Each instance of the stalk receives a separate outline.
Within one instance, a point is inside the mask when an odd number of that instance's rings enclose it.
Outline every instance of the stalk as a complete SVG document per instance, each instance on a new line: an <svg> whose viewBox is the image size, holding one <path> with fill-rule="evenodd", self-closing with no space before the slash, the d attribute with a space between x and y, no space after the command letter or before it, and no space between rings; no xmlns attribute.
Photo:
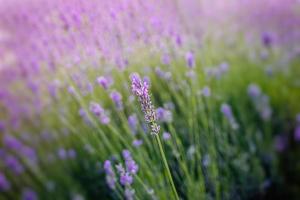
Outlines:
<svg viewBox="0 0 300 200"><path fill-rule="evenodd" d="M167 176L171 186L173 192L176 200L179 200L179 197L173 180L169 167L164 151L162 145L160 138L158 134L156 134L155 137L159 147L160 152L163 162L165 169L167 173Z"/></svg>

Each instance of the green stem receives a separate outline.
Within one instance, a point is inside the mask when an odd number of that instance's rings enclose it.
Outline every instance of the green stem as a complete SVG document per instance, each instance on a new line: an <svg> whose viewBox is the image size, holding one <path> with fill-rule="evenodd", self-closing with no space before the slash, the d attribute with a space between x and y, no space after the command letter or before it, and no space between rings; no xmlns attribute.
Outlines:
<svg viewBox="0 0 300 200"><path fill-rule="evenodd" d="M161 141L158 134L156 134L155 137L157 141L159 147L160 153L162 157L165 169L166 169L167 175L168 178L171 185L172 190L174 194L176 200L179 200L179 197L176 190L175 185L172 178L170 170L168 164L162 145Z"/></svg>

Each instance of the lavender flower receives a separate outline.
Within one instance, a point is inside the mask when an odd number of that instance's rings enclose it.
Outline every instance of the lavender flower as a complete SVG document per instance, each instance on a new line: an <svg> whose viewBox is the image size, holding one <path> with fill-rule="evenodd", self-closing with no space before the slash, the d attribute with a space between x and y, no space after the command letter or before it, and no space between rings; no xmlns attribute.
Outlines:
<svg viewBox="0 0 300 200"><path fill-rule="evenodd" d="M110 98L112 99L116 106L118 110L122 110L123 108L122 100L122 96L119 92L115 91L112 91L110 94Z"/></svg>
<svg viewBox="0 0 300 200"><path fill-rule="evenodd" d="M107 159L104 163L104 168L106 175L106 181L110 189L115 189L116 185L115 187L116 181L116 177L114 172L110 161L108 160Z"/></svg>
<svg viewBox="0 0 300 200"><path fill-rule="evenodd" d="M134 198L135 190L133 189L129 189L131 188L126 187L124 193L125 199L128 200L134 200Z"/></svg>
<svg viewBox="0 0 300 200"><path fill-rule="evenodd" d="M133 141L132 144L134 147L139 147L143 144L143 140L142 140L137 139Z"/></svg>
<svg viewBox="0 0 300 200"><path fill-rule="evenodd" d="M261 90L258 85L254 84L250 84L248 87L248 95L252 98L258 98L261 94Z"/></svg>
<svg viewBox="0 0 300 200"><path fill-rule="evenodd" d="M172 112L161 107L160 107L156 109L157 117L158 120L162 122L166 122L168 123L172 122Z"/></svg>
<svg viewBox="0 0 300 200"><path fill-rule="evenodd" d="M157 117L149 94L149 85L144 81L143 83L140 77L137 73L133 73L131 76L132 86L132 92L137 96L142 108L142 110L144 113L145 118L146 122L150 124L151 130L151 134L157 135L159 133L160 127L160 126L156 124Z"/></svg>
<svg viewBox="0 0 300 200"><path fill-rule="evenodd" d="M110 121L110 119L106 112L100 105L101 104L94 103L96 102L91 102L90 105L90 110L95 116L99 118L101 123L104 124L108 124Z"/></svg>
<svg viewBox="0 0 300 200"><path fill-rule="evenodd" d="M123 150L122 154L125 161L126 168L129 173L134 175L135 174L136 174L139 168L135 161L133 159L130 152L127 150Z"/></svg>
<svg viewBox="0 0 300 200"><path fill-rule="evenodd" d="M128 124L133 134L135 135L137 131L137 127L138 121L136 114L132 114L134 115L130 115L128 118Z"/></svg>
<svg viewBox="0 0 300 200"><path fill-rule="evenodd" d="M186 62L188 67L190 68L194 68L195 66L195 61L194 54L191 52L187 52L185 56Z"/></svg>
<svg viewBox="0 0 300 200"><path fill-rule="evenodd" d="M23 190L22 196L22 200L38 200L38 196L37 196L36 192L29 188L27 188Z"/></svg>
<svg viewBox="0 0 300 200"><path fill-rule="evenodd" d="M4 161L7 168L12 170L15 174L20 174L24 172L24 168L23 166L15 156L9 155L5 158L5 161Z"/></svg>
<svg viewBox="0 0 300 200"><path fill-rule="evenodd" d="M6 191L10 189L10 183L2 172L0 172L0 192L2 191Z"/></svg>
<svg viewBox="0 0 300 200"><path fill-rule="evenodd" d="M167 132L164 132L162 136L164 140L169 140L171 138L171 134Z"/></svg>
<svg viewBox="0 0 300 200"><path fill-rule="evenodd" d="M286 137L282 135L279 135L275 137L275 142L274 146L275 144L275 148L278 152L282 152L286 149L287 145L287 141L288 142Z"/></svg>
<svg viewBox="0 0 300 200"><path fill-rule="evenodd" d="M221 105L221 111L225 117L226 117L229 122L231 126L234 130L238 129L239 127L236 121L232 112L232 110L230 106L230 105L224 103L224 104Z"/></svg>
<svg viewBox="0 0 300 200"><path fill-rule="evenodd" d="M209 87L207 86L205 86L202 90L202 95L205 97L210 97L211 95L211 91Z"/></svg>
<svg viewBox="0 0 300 200"><path fill-rule="evenodd" d="M106 90L113 84L113 79L111 77L107 77L101 76L97 78L96 82L100 85Z"/></svg>
<svg viewBox="0 0 300 200"><path fill-rule="evenodd" d="M294 137L295 141L300 142L300 125L299 125L295 128Z"/></svg>
<svg viewBox="0 0 300 200"><path fill-rule="evenodd" d="M120 183L125 186L130 185L133 183L133 177L127 172L126 172L120 175Z"/></svg>

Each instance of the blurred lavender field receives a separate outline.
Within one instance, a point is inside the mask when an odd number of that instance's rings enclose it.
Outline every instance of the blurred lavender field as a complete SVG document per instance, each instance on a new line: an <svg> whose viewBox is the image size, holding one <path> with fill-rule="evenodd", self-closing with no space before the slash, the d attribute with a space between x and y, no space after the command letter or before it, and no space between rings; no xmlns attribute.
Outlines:
<svg viewBox="0 0 300 200"><path fill-rule="evenodd" d="M0 200L35 200L136 199L217 199L299 199L300 191L300 0L294 0L93 0L0 0Z"/></svg>

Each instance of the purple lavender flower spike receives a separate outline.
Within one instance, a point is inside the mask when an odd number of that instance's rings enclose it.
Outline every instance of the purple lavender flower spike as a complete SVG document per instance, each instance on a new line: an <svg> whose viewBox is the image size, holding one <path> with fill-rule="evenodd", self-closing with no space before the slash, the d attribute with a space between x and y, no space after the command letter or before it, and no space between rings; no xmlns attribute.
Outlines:
<svg viewBox="0 0 300 200"><path fill-rule="evenodd" d="M207 86L205 86L202 90L202 95L205 97L210 97L211 95L211 91L209 87Z"/></svg>
<svg viewBox="0 0 300 200"><path fill-rule="evenodd" d="M258 98L261 94L261 90L259 86L255 84L250 84L248 87L248 95L252 98Z"/></svg>
<svg viewBox="0 0 300 200"><path fill-rule="evenodd" d="M145 117L145 121L150 124L151 130L151 134L157 135L159 133L160 127L160 126L156 124L157 117L154 108L153 104L152 104L149 92L149 84L148 86L147 82L142 82L142 81L140 77L137 73L132 73L130 79L131 77L132 86L131 84L132 90L132 92L137 96L140 103Z"/></svg>
<svg viewBox="0 0 300 200"><path fill-rule="evenodd" d="M132 144L134 147L139 147L143 144L143 140L142 140L137 139L133 141Z"/></svg>
<svg viewBox="0 0 300 200"><path fill-rule="evenodd" d="M9 156L6 156L5 161L4 161L7 168L12 170L13 172L14 173L18 175L24 172L24 168L22 164L21 164L17 158L11 155L7 155Z"/></svg>
<svg viewBox="0 0 300 200"><path fill-rule="evenodd" d="M187 52L185 56L186 62L188 67L190 68L194 68L196 63L195 62L194 54L191 52Z"/></svg>
<svg viewBox="0 0 300 200"><path fill-rule="evenodd" d="M131 188L126 187L124 193L125 199L128 200L134 200L134 198L135 190L133 189L129 189Z"/></svg>
<svg viewBox="0 0 300 200"><path fill-rule="evenodd" d="M67 151L63 148L59 148L57 152L58 157L62 160L65 160L67 157Z"/></svg>
<svg viewBox="0 0 300 200"><path fill-rule="evenodd" d="M233 117L231 108L227 103L226 105L225 103L221 105L221 111L224 115L226 118L231 119Z"/></svg>
<svg viewBox="0 0 300 200"><path fill-rule="evenodd" d="M169 140L171 138L171 134L167 132L164 132L162 136L164 140Z"/></svg>
<svg viewBox="0 0 300 200"><path fill-rule="evenodd" d="M134 115L130 115L128 118L128 124L133 134L135 135L137 131L137 127L138 121L136 114L132 114Z"/></svg>
<svg viewBox="0 0 300 200"><path fill-rule="evenodd" d="M274 146L275 144L275 149L279 152L283 152L287 147L287 139L286 137L282 135L279 135L275 137L275 142Z"/></svg>
<svg viewBox="0 0 300 200"><path fill-rule="evenodd" d="M299 124L296 128L294 133L294 137L295 141L300 142L300 126Z"/></svg>
<svg viewBox="0 0 300 200"><path fill-rule="evenodd" d="M266 32L264 32L261 37L262 43L264 46L269 48L269 46L270 48L273 42L273 39L270 33Z"/></svg>
<svg viewBox="0 0 300 200"><path fill-rule="evenodd" d="M139 168L135 161L133 159L130 152L127 150L123 150L122 154L125 161L126 168L128 172L132 174L136 174Z"/></svg>
<svg viewBox="0 0 300 200"><path fill-rule="evenodd" d="M160 107L156 109L157 117L158 120L162 122L166 122L168 123L172 122L173 117L172 116L172 112L161 107Z"/></svg>
<svg viewBox="0 0 300 200"><path fill-rule="evenodd" d="M38 197L35 191L29 188L25 188L22 193L22 200L38 200Z"/></svg>
<svg viewBox="0 0 300 200"><path fill-rule="evenodd" d="M107 159L104 163L104 168L106 175L106 182L108 185L110 189L115 189L116 185L115 186L116 182L116 177L114 172L110 161L108 160Z"/></svg>
<svg viewBox="0 0 300 200"><path fill-rule="evenodd" d="M106 91L113 83L113 82L112 78L108 77L101 76L96 79L98 80L96 80L99 85L101 85Z"/></svg>
<svg viewBox="0 0 300 200"><path fill-rule="evenodd" d="M122 100L122 96L119 92L115 91L112 91L110 94L110 98L112 99L116 106L118 110L122 110L123 108Z"/></svg>
<svg viewBox="0 0 300 200"><path fill-rule="evenodd" d="M120 183L123 185L127 185L127 186L132 184L133 180L132 176L127 172L126 172L120 175Z"/></svg>
<svg viewBox="0 0 300 200"><path fill-rule="evenodd" d="M10 183L2 172L0 172L0 192L2 191L6 191L10 189Z"/></svg>

